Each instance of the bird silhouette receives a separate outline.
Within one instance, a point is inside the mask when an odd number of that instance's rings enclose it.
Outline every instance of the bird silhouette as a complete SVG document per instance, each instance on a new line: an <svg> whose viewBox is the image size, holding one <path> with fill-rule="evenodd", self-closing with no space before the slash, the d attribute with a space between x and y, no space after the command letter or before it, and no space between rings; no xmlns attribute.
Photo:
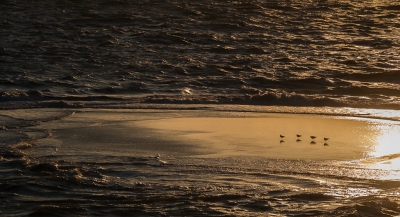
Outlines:
<svg viewBox="0 0 400 217"><path fill-rule="evenodd" d="M295 135L299 138L303 135L296 134L298 135Z"/></svg>
<svg viewBox="0 0 400 217"><path fill-rule="evenodd" d="M315 136L310 136L311 140L312 139L318 138Z"/></svg>
<svg viewBox="0 0 400 217"><path fill-rule="evenodd" d="M324 137L324 141L325 141L329 140L329 138Z"/></svg>
<svg viewBox="0 0 400 217"><path fill-rule="evenodd" d="M280 138L284 138L285 136L284 135L280 135Z"/></svg>
<svg viewBox="0 0 400 217"><path fill-rule="evenodd" d="M315 145L317 143L315 141L311 141L310 144L311 145Z"/></svg>

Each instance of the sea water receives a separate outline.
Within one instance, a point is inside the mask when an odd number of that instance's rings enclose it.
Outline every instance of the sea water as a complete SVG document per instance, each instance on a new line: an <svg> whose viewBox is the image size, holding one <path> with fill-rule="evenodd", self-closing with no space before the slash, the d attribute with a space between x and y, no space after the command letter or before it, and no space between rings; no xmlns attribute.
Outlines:
<svg viewBox="0 0 400 217"><path fill-rule="evenodd" d="M345 106L391 108L399 108L399 23L398 14L400 7L396 1L383 1L317 0L307 1L287 0L283 1L259 0L219 1L203 0L192 2L173 0L102 0L81 2L71 1L5 1L0 6L1 15L0 28L1 97L2 107L21 107L15 101L30 101L24 106L49 106L50 101L63 101L67 107L74 101L85 101L78 105L96 101L122 101L158 103L220 103L307 106Z"/></svg>
<svg viewBox="0 0 400 217"><path fill-rule="evenodd" d="M203 0L195 1L161 0L39 1L3 1L0 6L0 139L0 216L48 215L69 216L83 215L104 216L150 215L155 216L195 216L199 215L242 216L270 215L283 216L394 216L400 213L398 197L399 192L398 169L370 168L360 167L358 162L344 162L266 158L260 157L215 157L193 156L191 150L180 147L197 148L192 144L180 144L176 141L157 140L164 146L167 141L175 155L159 153L156 146L140 133L141 127L131 132L142 144L153 144L145 150L122 147L133 142L118 138L119 149L115 149L94 130L89 134L79 135L79 113L88 108L138 109L158 109L163 117L165 109L182 110L205 110L235 112L275 112L330 115L398 121L400 72L399 67L399 4L395 1L351 1L347 0L301 1L264 1L258 0L219 1ZM81 119L88 134L90 127L100 123ZM115 132L122 129L106 120ZM72 139L67 135L75 135L77 143L66 143ZM152 110L144 119L154 117L157 112Z"/></svg>

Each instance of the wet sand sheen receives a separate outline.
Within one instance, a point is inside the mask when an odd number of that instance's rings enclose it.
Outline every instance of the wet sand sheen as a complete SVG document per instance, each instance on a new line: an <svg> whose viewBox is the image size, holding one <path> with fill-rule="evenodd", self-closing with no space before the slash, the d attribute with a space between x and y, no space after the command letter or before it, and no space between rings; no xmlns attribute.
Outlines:
<svg viewBox="0 0 400 217"><path fill-rule="evenodd" d="M277 159L329 160L347 160L362 159L369 156L378 157L395 154L400 151L391 147L395 141L388 140L383 129L391 131L391 135L400 128L383 121L329 116L265 113L198 111L104 110L88 110L78 113L62 122L68 122L68 127L53 131L54 138L61 140L65 151L70 152L74 150L88 153L93 151L108 152L121 155L129 155L133 154L154 155L158 154L165 155L182 156L199 155L206 157L255 156ZM314 139L310 138L311 134L318 137ZM61 149L58 154L64 154ZM386 150L378 154L377 151ZM325 137L330 139L325 142ZM298 134L303 136L298 138ZM284 134L284 138L279 137Z"/></svg>
<svg viewBox="0 0 400 217"><path fill-rule="evenodd" d="M373 149L375 144L375 139L379 134L379 130L375 127L373 123L365 121L336 118L321 116L278 114L251 114L247 117L235 117L223 118L213 117L203 118L199 117L189 118L178 118L137 122L138 126L154 129L166 132L171 131L169 135L173 134L175 139L184 141L194 143L205 149L213 152L212 156L231 156L240 155L261 156L269 158L289 159L332 160L345 160L358 159L368 156ZM309 138L312 135L317 137L315 139ZM323 138L330 138L327 142ZM297 135L302 135L298 139ZM282 139L280 135L284 136ZM171 138L166 137L167 140Z"/></svg>

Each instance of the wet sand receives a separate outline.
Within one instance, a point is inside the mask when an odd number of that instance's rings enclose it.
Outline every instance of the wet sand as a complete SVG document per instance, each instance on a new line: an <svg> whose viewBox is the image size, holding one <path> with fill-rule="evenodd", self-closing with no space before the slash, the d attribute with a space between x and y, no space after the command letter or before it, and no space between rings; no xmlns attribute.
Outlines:
<svg viewBox="0 0 400 217"><path fill-rule="evenodd" d="M349 161L362 159L366 162L379 163L396 160L400 150L396 145L399 138L399 126L397 122L393 122L371 119L314 115L238 112L155 110L93 110L88 109L77 112L72 116L62 120L49 122L50 126L41 126L51 128L53 137L46 140L58 140L62 148L58 149L57 154L67 154L71 152L77 152L91 154L108 152L115 155L149 155L188 156L193 155L207 157L254 156L278 159L327 160ZM370 162L364 159L375 159ZM324 137L330 139L325 142ZM315 140L309 137L316 136ZM298 139L297 134L302 135ZM284 138L279 137L284 134Z"/></svg>
<svg viewBox="0 0 400 217"><path fill-rule="evenodd" d="M143 121L137 123L138 126L172 133L175 139L192 143L212 152L211 156L228 156L241 155L283 159L322 160L345 160L360 159L381 154L374 151L381 145L379 141L384 124L375 122L371 120L367 120L311 115L273 114L254 114L233 115L229 117L206 117L176 118L159 120ZM171 139L168 135L165 139ZM313 140L311 136L317 136Z"/></svg>

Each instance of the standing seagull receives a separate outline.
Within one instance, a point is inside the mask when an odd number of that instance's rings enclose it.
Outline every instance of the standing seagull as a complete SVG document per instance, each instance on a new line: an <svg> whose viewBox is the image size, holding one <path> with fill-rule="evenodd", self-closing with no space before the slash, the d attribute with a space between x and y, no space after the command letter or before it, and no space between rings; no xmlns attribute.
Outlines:
<svg viewBox="0 0 400 217"><path fill-rule="evenodd" d="M295 135L299 138L303 135L296 134L298 135Z"/></svg>
<svg viewBox="0 0 400 217"><path fill-rule="evenodd" d="M329 140L329 138L324 137L324 141L325 141Z"/></svg>
<svg viewBox="0 0 400 217"><path fill-rule="evenodd" d="M280 135L280 138L284 138L285 136L284 135Z"/></svg>
<svg viewBox="0 0 400 217"><path fill-rule="evenodd" d="M315 136L310 136L311 139L315 139L317 137Z"/></svg>

